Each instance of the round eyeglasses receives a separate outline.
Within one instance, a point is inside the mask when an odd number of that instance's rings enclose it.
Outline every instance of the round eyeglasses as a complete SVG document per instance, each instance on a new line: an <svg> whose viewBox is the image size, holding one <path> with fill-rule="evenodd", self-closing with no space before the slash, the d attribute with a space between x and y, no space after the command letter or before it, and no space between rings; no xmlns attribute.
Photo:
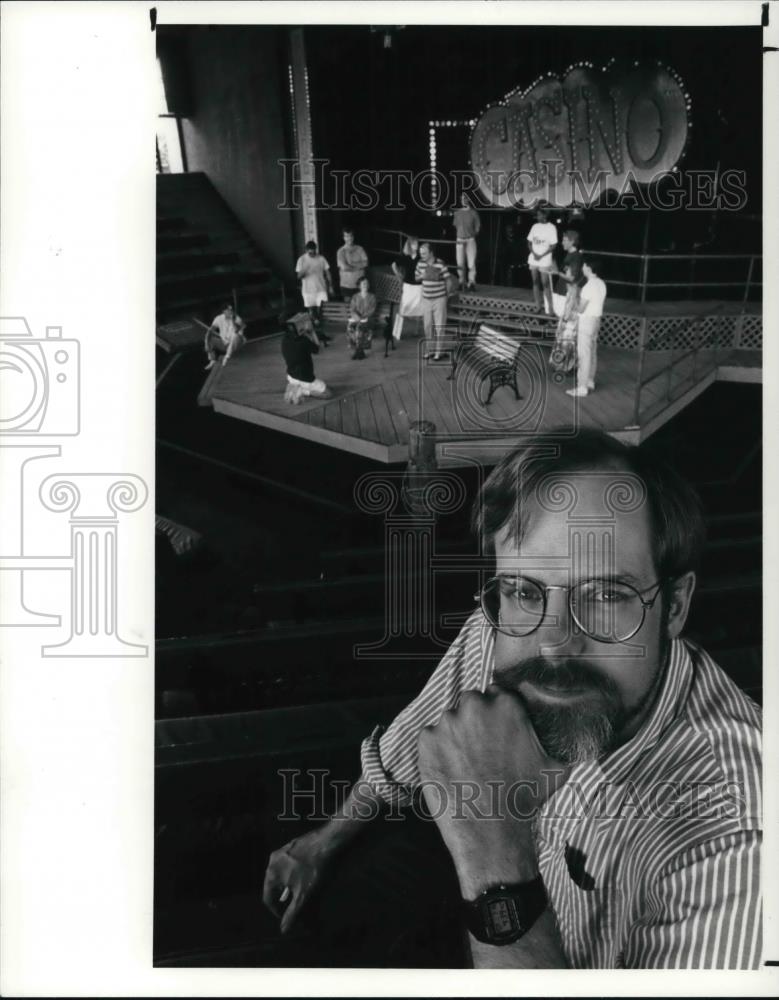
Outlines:
<svg viewBox="0 0 779 1000"><path fill-rule="evenodd" d="M658 582L640 591L631 585L621 581L596 579L583 581L573 586L544 586L529 577L508 575L491 577L475 597L489 623L499 631L509 636L520 637L530 635L541 626L546 616L548 591L565 590L571 617L578 627L590 637L605 643L620 643L632 638L642 627L647 611L653 607L664 581ZM654 589L656 593L646 601L643 595Z"/></svg>

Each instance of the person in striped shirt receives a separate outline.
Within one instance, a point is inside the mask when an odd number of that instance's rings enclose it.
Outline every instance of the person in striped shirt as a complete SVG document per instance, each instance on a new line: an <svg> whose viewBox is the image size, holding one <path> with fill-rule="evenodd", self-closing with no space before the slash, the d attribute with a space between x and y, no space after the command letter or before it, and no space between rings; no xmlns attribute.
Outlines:
<svg viewBox="0 0 779 1000"><path fill-rule="evenodd" d="M761 966L760 844L761 840L761 717L759 709L697 644L682 638L705 534L700 503L692 488L644 447L630 448L597 431L583 431L514 450L499 463L483 487L473 521L495 563L464 626L423 690L385 731L378 729L362 743L362 775L344 805L329 822L270 856L264 897L288 931L325 871L333 871L348 898L348 857L341 853L382 809L397 821L399 808L424 800L451 861L451 878L430 882L437 860L433 849L418 857L413 886L406 886L409 920L430 912L430 898L446 899L449 913L460 913L469 930L470 961L477 967L752 969ZM352 924L363 928L370 906Z"/></svg>
<svg viewBox="0 0 779 1000"><path fill-rule="evenodd" d="M419 247L419 259L415 272L416 282L422 286L422 310L425 338L428 343L435 342L434 351L429 353L437 360L442 357L441 344L444 335L447 318L447 286L448 266L436 256L429 242L422 242Z"/></svg>

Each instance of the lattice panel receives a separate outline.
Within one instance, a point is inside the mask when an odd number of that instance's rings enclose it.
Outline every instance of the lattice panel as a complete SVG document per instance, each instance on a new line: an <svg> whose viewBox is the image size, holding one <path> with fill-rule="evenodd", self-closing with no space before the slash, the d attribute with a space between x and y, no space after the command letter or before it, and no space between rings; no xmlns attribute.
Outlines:
<svg viewBox="0 0 779 1000"><path fill-rule="evenodd" d="M629 349L637 349L639 345L641 321L639 317L616 314L603 314L599 335L601 345Z"/></svg>
<svg viewBox="0 0 779 1000"><path fill-rule="evenodd" d="M693 317L660 317L650 319L646 346L648 350L666 350L689 349L695 347L710 349L729 347L733 345L737 317L728 315L706 315Z"/></svg>
<svg viewBox="0 0 779 1000"><path fill-rule="evenodd" d="M469 310L480 313L484 310L497 310L503 314L513 315L530 313L537 314L534 302L517 299L506 299L495 296L480 295L475 293L459 293L456 300L458 307L461 311Z"/></svg>
<svg viewBox="0 0 779 1000"><path fill-rule="evenodd" d="M763 324L761 315L745 314L742 319L741 334L739 347L743 348L762 350L763 334Z"/></svg>

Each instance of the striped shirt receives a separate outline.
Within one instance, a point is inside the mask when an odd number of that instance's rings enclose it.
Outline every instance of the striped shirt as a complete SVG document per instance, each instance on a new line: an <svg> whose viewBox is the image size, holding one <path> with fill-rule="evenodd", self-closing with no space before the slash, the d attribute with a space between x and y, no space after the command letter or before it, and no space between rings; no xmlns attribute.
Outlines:
<svg viewBox="0 0 779 1000"><path fill-rule="evenodd" d="M446 296L447 292L446 278L448 273L448 268L444 261L432 257L425 262L421 260L416 264L415 277L416 283L422 285L422 298L427 299L437 299Z"/></svg>
<svg viewBox="0 0 779 1000"><path fill-rule="evenodd" d="M762 944L759 869L761 833L761 713L704 651L688 641L674 640L662 689L651 713L637 734L605 759L574 767L566 784L544 804L535 822L534 833L539 867L559 929L567 962L574 968L759 968ZM456 706L465 690L485 690L493 674L494 634L478 610L472 615L418 697L383 731L377 728L362 746L363 775L386 800L406 804L419 781L416 742L421 727L438 722L443 712Z"/></svg>

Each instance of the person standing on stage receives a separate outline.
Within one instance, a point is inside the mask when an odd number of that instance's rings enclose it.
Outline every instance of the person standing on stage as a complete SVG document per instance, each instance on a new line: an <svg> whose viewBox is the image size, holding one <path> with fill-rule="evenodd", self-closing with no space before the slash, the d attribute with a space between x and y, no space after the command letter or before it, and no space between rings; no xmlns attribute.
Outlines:
<svg viewBox="0 0 779 1000"><path fill-rule="evenodd" d="M401 336L405 317L422 317L422 287L417 283L415 274L419 258L419 239L409 235L405 241L402 252L391 264L393 274L403 282L400 303L395 315L392 334L395 340L399 340Z"/></svg>
<svg viewBox="0 0 779 1000"><path fill-rule="evenodd" d="M343 232L344 245L337 251L337 264L338 268L341 294L344 301L349 302L354 294L358 293L360 280L364 275L369 263L367 254L363 248L355 243L354 231L347 227Z"/></svg>
<svg viewBox="0 0 779 1000"><path fill-rule="evenodd" d="M549 219L548 209L539 208L536 213L536 221L529 231L527 239L529 251L528 264L532 277L534 298L536 307L539 311L543 308L548 316L553 314L552 280L551 273L553 266L553 250L558 242L556 226Z"/></svg>
<svg viewBox="0 0 779 1000"><path fill-rule="evenodd" d="M235 352L247 342L243 332L245 325L243 320L234 313L234 309L232 303L227 303L221 313L212 322L206 331L204 345L208 360L205 370L210 370L215 365L217 353L222 355L222 366L225 366Z"/></svg>
<svg viewBox="0 0 779 1000"><path fill-rule="evenodd" d="M456 255L460 288L471 290L475 287L477 248L476 238L480 230L480 219L478 214L472 206L468 195L463 194L461 198L462 207L454 212L454 224L456 231ZM467 262L467 287L466 284L466 260Z"/></svg>
<svg viewBox="0 0 779 1000"><path fill-rule="evenodd" d="M562 239L562 246L565 253L561 270L554 268L551 273L558 278L557 292L553 293L554 312L560 319L558 334L568 325L573 324L575 336L575 328L578 318L579 291L584 282L582 274L582 255L579 244L580 236L576 230L565 230Z"/></svg>
<svg viewBox="0 0 779 1000"><path fill-rule="evenodd" d="M359 282L359 292L353 296L350 302L350 315L347 327L347 334L349 342L353 349L352 360L361 360L365 358L365 350L370 349L377 304L376 296L369 291L369 280L364 276Z"/></svg>
<svg viewBox="0 0 779 1000"><path fill-rule="evenodd" d="M333 289L328 262L324 256L318 253L317 244L313 241L309 241L306 245L306 253L299 258L296 264L296 276L301 282L301 288L304 306L310 314L315 327L319 327L321 323L321 305L333 295ZM329 339L321 334L321 338L325 344Z"/></svg>
<svg viewBox="0 0 779 1000"><path fill-rule="evenodd" d="M418 237L408 236L404 243L401 254L392 261L391 267L394 274L405 284L415 285L415 272L416 266L419 260L419 242Z"/></svg>
<svg viewBox="0 0 779 1000"><path fill-rule="evenodd" d="M422 310L425 340L435 342L434 360L438 360L443 356L440 348L447 320L447 288L448 266L435 255L429 242L423 242L420 246L420 259L415 272L417 282L422 286ZM425 357L430 357L429 352Z"/></svg>
<svg viewBox="0 0 779 1000"><path fill-rule="evenodd" d="M602 318L604 304L607 294L607 286L597 273L600 269L600 264L592 258L585 257L582 263L582 273L585 279L580 295L579 315L577 339L577 387L566 391L570 395L579 397L584 396L595 389L595 377L597 366L597 340Z"/></svg>

